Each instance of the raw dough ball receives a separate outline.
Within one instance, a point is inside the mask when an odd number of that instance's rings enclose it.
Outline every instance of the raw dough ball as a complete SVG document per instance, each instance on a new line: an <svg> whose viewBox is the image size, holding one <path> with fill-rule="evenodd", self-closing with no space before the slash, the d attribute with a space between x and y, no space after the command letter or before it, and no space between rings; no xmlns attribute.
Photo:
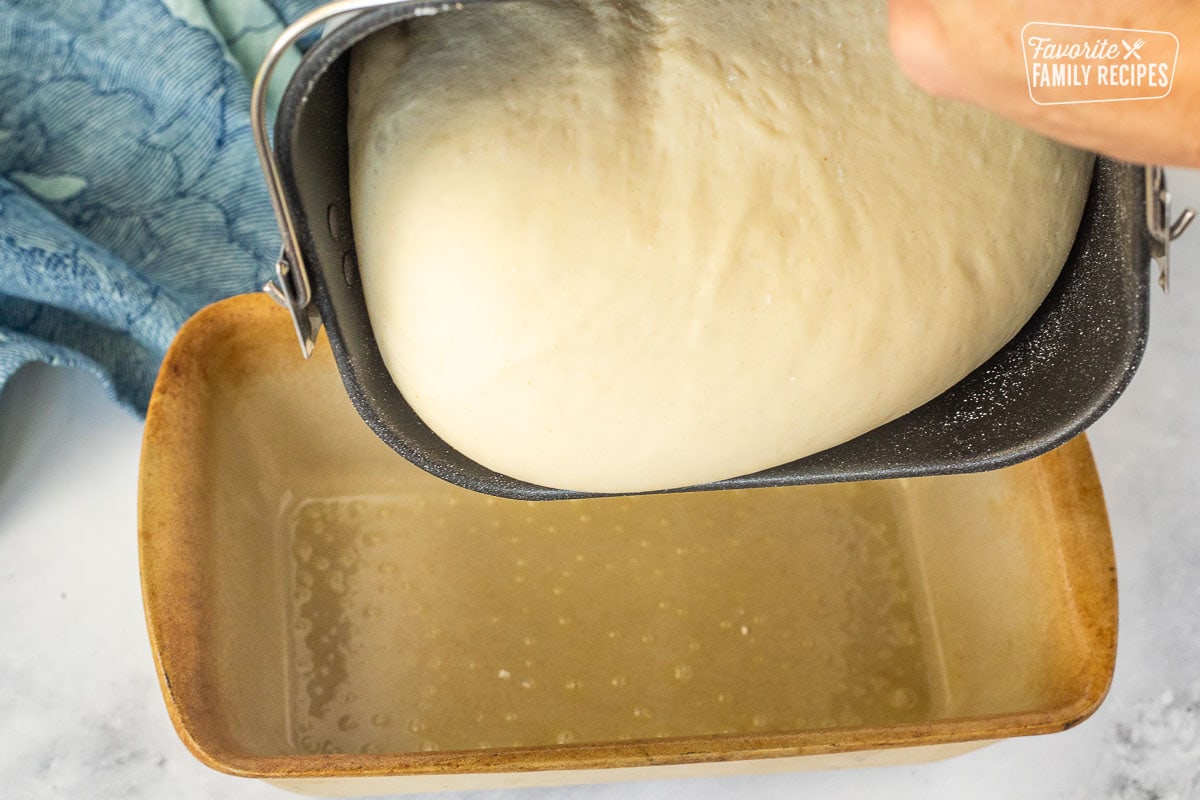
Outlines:
<svg viewBox="0 0 1200 800"><path fill-rule="evenodd" d="M352 58L350 131L353 218L368 309L381 351L397 385L425 422L455 448L496 471L536 484L592 492L633 492L687 486L750 473L827 449L902 415L949 388L1004 345L1040 305L1069 253L1087 194L1093 157L1034 135L985 112L925 96L899 75L886 44L884 3L717 0L572 1L472 7L388 29L357 47Z"/></svg>

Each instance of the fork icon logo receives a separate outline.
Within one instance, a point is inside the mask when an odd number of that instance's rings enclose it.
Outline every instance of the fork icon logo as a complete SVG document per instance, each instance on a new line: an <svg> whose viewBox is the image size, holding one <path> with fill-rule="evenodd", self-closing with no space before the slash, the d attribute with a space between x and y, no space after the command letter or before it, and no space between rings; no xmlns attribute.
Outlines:
<svg viewBox="0 0 1200 800"><path fill-rule="evenodd" d="M1143 58L1139 52L1145 45L1145 40L1138 38L1131 46L1126 40L1122 39L1121 42L1125 49L1125 53L1123 59L1127 62L1131 57L1140 61Z"/></svg>

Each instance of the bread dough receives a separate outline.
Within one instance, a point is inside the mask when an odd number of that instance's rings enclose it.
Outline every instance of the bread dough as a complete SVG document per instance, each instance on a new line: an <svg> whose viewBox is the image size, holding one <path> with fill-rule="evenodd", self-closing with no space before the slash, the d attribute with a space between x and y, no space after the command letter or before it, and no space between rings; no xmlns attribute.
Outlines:
<svg viewBox="0 0 1200 800"><path fill-rule="evenodd" d="M451 445L488 468L534 484L591 492L635 492L688 486L750 473L821 451L883 424L941 394L1003 346L1040 305L1069 254L1087 193L1093 158L975 109L930 98L906 82L893 63L886 39L884 2L757 0L571 0L471 7L385 30L354 49L349 124L353 221L367 306L383 358L400 390L425 422Z"/></svg>

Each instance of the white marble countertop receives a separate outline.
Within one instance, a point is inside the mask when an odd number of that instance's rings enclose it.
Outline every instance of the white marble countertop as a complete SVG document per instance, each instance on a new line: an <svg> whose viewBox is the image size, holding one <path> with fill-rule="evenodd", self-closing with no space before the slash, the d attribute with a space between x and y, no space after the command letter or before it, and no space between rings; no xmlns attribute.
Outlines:
<svg viewBox="0 0 1200 800"><path fill-rule="evenodd" d="M21 372L0 397L0 766L0 796L8 798L282 798L288 795L265 785L212 772L191 757L171 729L157 684L142 615L136 551L135 504L141 424L108 401L97 382L83 374L34 366ZM1200 229L1177 244L1173 294L1155 297L1149 350L1139 375L1122 400L1091 432L1106 492L1117 552L1121 611L1118 662L1112 694L1097 715L1077 729L1050 736L1004 742L949 761L917 766L502 793L554 798L651 798L660 796L790 798L797 796L919 798L1200 798L1200 529L1200 251ZM1200 173L1172 172L1176 199L1200 207Z"/></svg>

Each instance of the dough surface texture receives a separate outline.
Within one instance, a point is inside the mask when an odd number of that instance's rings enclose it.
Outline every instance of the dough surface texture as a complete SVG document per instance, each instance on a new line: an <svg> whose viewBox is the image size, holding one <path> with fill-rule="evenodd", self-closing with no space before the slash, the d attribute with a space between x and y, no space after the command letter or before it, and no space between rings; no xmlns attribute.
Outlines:
<svg viewBox="0 0 1200 800"><path fill-rule="evenodd" d="M884 2L782 0L566 0L468 8L381 31L354 49L350 83L351 200L362 281L374 332L393 380L424 421L451 445L488 468L534 484L590 492L635 492L683 487L747 474L827 449L898 417L940 394L998 351L1036 311L1064 264L1076 234L1091 175L1092 156L1047 140L982 111L928 97L902 77L887 47Z"/></svg>

